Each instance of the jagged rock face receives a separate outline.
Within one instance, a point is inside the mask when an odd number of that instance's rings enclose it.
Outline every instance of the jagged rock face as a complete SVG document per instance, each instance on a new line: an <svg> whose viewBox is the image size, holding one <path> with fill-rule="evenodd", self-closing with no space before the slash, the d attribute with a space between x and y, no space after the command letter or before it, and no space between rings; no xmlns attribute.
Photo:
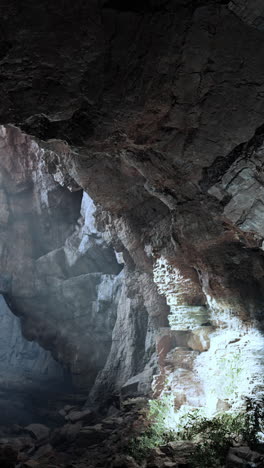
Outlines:
<svg viewBox="0 0 264 468"><path fill-rule="evenodd" d="M209 334L216 328L214 339L218 340L218 328L225 326L230 316L235 315L242 327L264 328L262 317L264 273L262 214L263 169L262 164L264 90L262 12L261 2L219 1L172 1L121 2L113 0L105 2L65 2L47 7L47 1L27 2L21 9L14 0L4 9L1 104L0 119L2 123L16 123L24 132L35 136L49 180L56 180L73 190L81 186L98 205L96 213L97 228L104 233L102 242L110 240L126 264L126 280L120 289L117 264L111 259L110 270L104 271L104 261L100 269L87 272L87 263L71 250L74 243L83 242L83 230L71 231L78 218L69 220L69 229L61 241L44 252L28 264L24 285L19 269L13 274L15 262L9 260L5 272L13 275L11 300L28 325L32 319L32 302L42 318L45 314L37 301L24 297L30 275L34 278L36 270L46 277L52 264L60 266L51 285L52 301L48 309L57 308L63 294L63 310L65 301L73 301L88 282L94 292L103 277L114 276L110 289L120 301L107 315L118 314L114 332L120 345L124 326L132 327L121 347L110 341L100 364L102 368L108 354L107 365L96 381L100 388L120 386L134 374L148 373L146 353L140 368L133 356L139 329L135 311L144 310L141 319L155 328L162 327L161 336L169 353L173 347L184 348L174 355L176 364L186 356L186 348L192 348L191 356L207 351L210 344ZM49 320L49 333L36 333L34 325L31 338L42 340L45 334L55 350L59 350L68 326L56 327L55 321ZM145 324L140 341L142 350L153 349L153 338L148 337ZM5 192L1 192L3 225L10 222ZM153 277L153 270L159 263L168 267L164 274L168 282ZM168 306L171 306L172 323L182 323L173 335L167 326ZM171 374L173 382L182 378L184 394L189 393L183 383L192 380L189 367L185 377ZM75 347L69 351L72 372L79 373L81 359L73 366ZM160 345L161 380L166 378L167 366ZM195 319L202 331L189 335ZM188 320L175 320L176 311L186 314ZM71 206L79 200L77 192L69 197ZM157 296L154 281L166 299ZM76 321L77 336L84 328ZM14 27L19 41L12 41ZM43 291L43 285L36 283L36 291ZM84 305L78 298L78 314ZM78 275L72 274L77 261ZM87 344L81 343L81 349L88 351ZM201 391L195 401L205 398ZM136 384L130 380L128 387Z"/></svg>
<svg viewBox="0 0 264 468"><path fill-rule="evenodd" d="M150 317L158 314L159 304L165 306L164 301L159 297L151 278L147 273L137 273L123 268L124 259L111 248L95 226L95 206L91 198L72 181L69 175L58 174L58 167L52 177L48 172L46 162L57 157L54 153L40 148L38 144L15 127L1 127L1 193L4 201L1 206L1 288L12 309L20 318L23 334L29 340L33 340L52 352L53 356L70 372L75 388L90 390L99 371L106 365L104 372L98 376L93 394L93 399L105 397L118 389L135 374L140 374L147 365L148 378L145 387L149 389L156 362L154 358L149 365L148 359L155 353L155 324L163 321L159 317L156 321Z"/></svg>
<svg viewBox="0 0 264 468"><path fill-rule="evenodd" d="M233 0L228 3L229 8L237 14L244 21L260 30L264 30L264 8L262 2L258 0L255 0L249 3L247 0Z"/></svg>
<svg viewBox="0 0 264 468"><path fill-rule="evenodd" d="M33 378L37 387L38 382L45 380L55 383L63 383L63 370L59 364L53 360L51 354L43 349L34 342L29 342L22 336L19 321L19 319L12 314L2 297L0 297L0 312L1 328L0 353L1 379L1 387L7 389L13 385L21 385L21 381L28 382Z"/></svg>
<svg viewBox="0 0 264 468"><path fill-rule="evenodd" d="M232 13L226 2L182 2L147 3L139 10L131 7L124 11L118 2L100 4L92 1L86 6L66 4L61 17L58 4L44 13L45 4L40 2L34 8L29 3L21 13L23 20L30 14L37 20L33 25L26 22L23 29L23 56L17 64L18 45L14 44L7 50L3 62L5 99L9 99L9 112L2 111L2 120L20 123L23 129L44 139L62 138L75 145L75 152L71 154L66 145L51 142L46 145L62 155L49 157L47 163L50 171L56 173L55 165L61 168L66 163L64 174L70 174L95 200L112 213L110 222L104 217L103 228L117 232L120 248L127 251L136 265L145 271L152 271L152 260L144 250L144 244L151 244L154 251L174 257L174 263L187 265L206 272L210 277L210 287L204 273L204 287L213 295L226 299L231 295L241 296L236 290L244 280L245 272L253 267L262 271L262 256L243 249L248 243L248 237L226 222L227 198L219 201L211 194L212 188L239 156L240 148L234 153L234 148L252 137L262 123L262 95L263 71L260 59L263 47L262 32L247 25ZM49 43L49 47L43 47L44 38L39 27L40 13L43 29L52 17L51 30L61 21L61 26ZM28 76L29 82L15 92L11 90L10 69ZM10 16L17 9L14 2L4 13L7 35ZM70 32L78 29L78 43L73 42ZM250 296L255 296L254 284L248 286ZM241 271L237 271L237 256L241 256ZM65 29L65 23L71 14L71 25ZM254 247L259 245L253 237L249 236ZM18 32L20 19L19 13L16 17ZM23 100L27 100L29 105L21 107ZM239 305L243 316L243 299ZM34 66L30 60L35 57Z"/></svg>
<svg viewBox="0 0 264 468"><path fill-rule="evenodd" d="M1 150L1 190L3 202L1 206L1 271L3 279L3 291L12 308L20 316L23 333L27 339L37 341L48 350L72 372L75 383L89 387L105 361L111 344L111 337L116 315L116 304L112 298L118 296L118 290L121 286L120 280L116 279L122 267L117 263L113 250L107 246L94 226L93 218L94 204L85 193L82 199L82 191L70 193L66 188L62 188L45 170L42 150L29 138L16 129L2 127Z"/></svg>
<svg viewBox="0 0 264 468"><path fill-rule="evenodd" d="M0 297L0 371L1 375L0 382L0 399L1 421L0 426L14 424L27 424L35 420L34 418L40 417L39 412L36 416L37 409L31 396L32 394L39 395L45 393L67 392L71 390L70 381L70 376L67 376L60 365L52 358L50 352L46 351L34 342L28 342L22 335L19 319L12 314L2 297Z"/></svg>

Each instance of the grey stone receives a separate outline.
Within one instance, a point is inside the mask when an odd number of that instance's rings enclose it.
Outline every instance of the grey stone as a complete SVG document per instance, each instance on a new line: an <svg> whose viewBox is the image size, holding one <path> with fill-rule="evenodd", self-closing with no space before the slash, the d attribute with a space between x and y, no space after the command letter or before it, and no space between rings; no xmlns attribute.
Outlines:
<svg viewBox="0 0 264 468"><path fill-rule="evenodd" d="M245 467L261 467L264 462L264 458L263 454L261 454L252 450L248 446L240 447L233 447L229 450L227 458L227 466L231 468L240 467L240 466Z"/></svg>
<svg viewBox="0 0 264 468"><path fill-rule="evenodd" d="M50 429L46 426L42 424L38 424L34 423L36 424L31 424L25 427L25 430L31 434L36 440L40 441L44 440L48 438L50 433Z"/></svg>
<svg viewBox="0 0 264 468"><path fill-rule="evenodd" d="M68 420L73 423L80 421L85 422L90 422L90 423L94 420L95 416L94 412L90 410L77 411L71 410L64 419Z"/></svg>

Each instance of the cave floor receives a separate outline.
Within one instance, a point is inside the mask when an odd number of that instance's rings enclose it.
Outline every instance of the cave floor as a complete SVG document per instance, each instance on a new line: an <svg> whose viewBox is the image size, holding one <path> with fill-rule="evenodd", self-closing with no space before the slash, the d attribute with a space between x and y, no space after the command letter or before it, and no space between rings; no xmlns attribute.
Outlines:
<svg viewBox="0 0 264 468"><path fill-rule="evenodd" d="M57 417L61 422L52 428L40 423L34 423L24 427L19 425L5 426L0 426L0 468L146 468L197 468L199 465L191 463L191 455L200 442L195 443L187 440L170 442L149 450L147 456L141 459L135 456L137 452L137 441L131 453L131 440L139 440L135 438L147 428L145 419L147 400L143 398L136 398L123 401L120 408L112 404L107 411L99 414L79 404L67 404L58 413ZM252 450L248 447L236 445L229 450L226 462L221 468L251 467L264 468L264 455ZM212 467L205 460L198 468Z"/></svg>

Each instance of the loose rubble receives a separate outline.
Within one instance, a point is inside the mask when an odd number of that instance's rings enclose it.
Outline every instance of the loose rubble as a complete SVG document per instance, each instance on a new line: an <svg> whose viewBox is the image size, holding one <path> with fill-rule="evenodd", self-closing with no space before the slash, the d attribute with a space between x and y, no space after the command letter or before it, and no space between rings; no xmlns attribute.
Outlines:
<svg viewBox="0 0 264 468"><path fill-rule="evenodd" d="M2 434L6 432L5 437L0 438L0 468L141 468L192 468L191 457L197 443L189 441L174 441L150 450L146 457L139 462L132 457L128 449L129 441L140 433L144 413L142 409L147 404L147 400L143 398L131 398L121 402L120 407L112 407L100 414L93 411L76 406L65 405L59 412L64 416L64 422L58 427L50 428L42 424L35 423L25 427L2 428ZM230 448L224 468L248 467L263 468L264 464L264 454L253 451L247 446Z"/></svg>

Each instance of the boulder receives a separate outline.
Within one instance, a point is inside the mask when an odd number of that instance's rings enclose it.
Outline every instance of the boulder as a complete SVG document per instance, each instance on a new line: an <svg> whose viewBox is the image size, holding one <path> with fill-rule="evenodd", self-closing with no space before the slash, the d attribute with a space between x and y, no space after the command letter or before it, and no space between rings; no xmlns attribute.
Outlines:
<svg viewBox="0 0 264 468"><path fill-rule="evenodd" d="M36 460L41 459L39 458L46 457L52 455L53 451L53 449L51 445L50 444L46 444L41 446L40 446L34 454L33 459Z"/></svg>
<svg viewBox="0 0 264 468"><path fill-rule="evenodd" d="M114 459L111 464L111 468L139 468L139 466L136 462L131 456L121 455L117 455Z"/></svg>
<svg viewBox="0 0 264 468"><path fill-rule="evenodd" d="M44 440L48 438L50 433L50 429L46 426L42 424L31 424L27 426L26 425L25 429L33 438L39 441L40 441Z"/></svg>
<svg viewBox="0 0 264 468"><path fill-rule="evenodd" d="M78 410L80 409L76 406L72 405L65 405L63 409L66 414L67 414L71 411L74 410Z"/></svg>
<svg viewBox="0 0 264 468"><path fill-rule="evenodd" d="M36 468L40 467L39 461L38 463L36 460L31 459L27 461L22 464L21 468Z"/></svg>
<svg viewBox="0 0 264 468"><path fill-rule="evenodd" d="M124 421L125 420L121 417L109 417L103 420L102 419L102 424L104 428L110 429L114 429L121 425Z"/></svg>
<svg viewBox="0 0 264 468"><path fill-rule="evenodd" d="M71 442L75 440L82 427L82 422L78 422L74 424L69 424L69 423L60 428L54 430L50 439L53 446L56 446L66 442Z"/></svg>
<svg viewBox="0 0 264 468"><path fill-rule="evenodd" d="M70 423L75 423L79 421L83 421L85 423L90 423L94 421L95 417L95 416L94 412L88 409L86 410L80 411L74 410L70 411L65 417L66 420L72 422Z"/></svg>
<svg viewBox="0 0 264 468"><path fill-rule="evenodd" d="M155 447L155 448L151 450L147 459L147 468L163 468L166 462L167 463L172 461L166 456L166 455L159 447Z"/></svg>
<svg viewBox="0 0 264 468"><path fill-rule="evenodd" d="M78 447L86 447L92 445L96 445L106 439L109 434L111 434L112 431L103 428L102 424L98 424L94 426L87 426L82 428L76 438L76 442L75 442Z"/></svg>
<svg viewBox="0 0 264 468"><path fill-rule="evenodd" d="M179 465L177 465L179 464L173 461L164 461L163 466L162 464L162 468L178 468Z"/></svg>
<svg viewBox="0 0 264 468"><path fill-rule="evenodd" d="M179 465L183 465L187 464L189 459L195 448L195 444L194 442L186 441L173 441L175 442L170 442L166 445L160 447L162 452L163 452L173 460L171 461L175 464L170 466L176 467L178 462Z"/></svg>
<svg viewBox="0 0 264 468"><path fill-rule="evenodd" d="M189 347L193 350L202 352L208 350L210 346L210 335L214 330L215 329L211 326L204 326L196 329L192 331L189 338L187 343Z"/></svg>
<svg viewBox="0 0 264 468"><path fill-rule="evenodd" d="M253 451L247 446L240 447L234 447L230 448L229 452L228 452L226 464L227 468L240 468L238 467L248 468L253 467L258 468L262 468L264 465L264 455L257 452Z"/></svg>

